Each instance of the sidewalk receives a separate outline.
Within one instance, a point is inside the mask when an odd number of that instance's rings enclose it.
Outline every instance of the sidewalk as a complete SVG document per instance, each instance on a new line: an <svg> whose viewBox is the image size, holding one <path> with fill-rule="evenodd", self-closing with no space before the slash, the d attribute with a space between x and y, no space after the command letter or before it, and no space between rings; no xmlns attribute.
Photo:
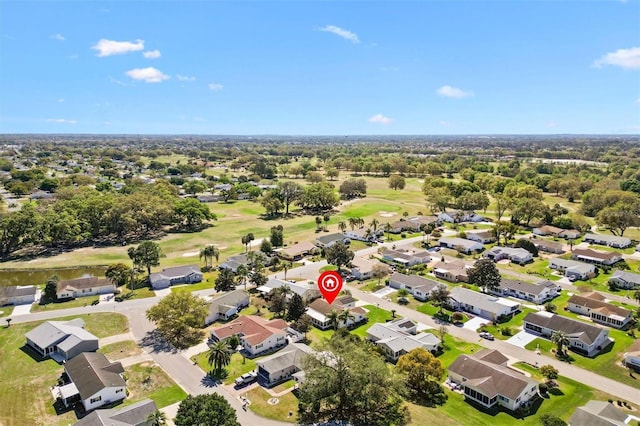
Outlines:
<svg viewBox="0 0 640 426"><path fill-rule="evenodd" d="M135 338L132 332L129 332L121 334L106 337L101 339L99 339L99 347L102 347L113 343L130 340L135 342Z"/></svg>

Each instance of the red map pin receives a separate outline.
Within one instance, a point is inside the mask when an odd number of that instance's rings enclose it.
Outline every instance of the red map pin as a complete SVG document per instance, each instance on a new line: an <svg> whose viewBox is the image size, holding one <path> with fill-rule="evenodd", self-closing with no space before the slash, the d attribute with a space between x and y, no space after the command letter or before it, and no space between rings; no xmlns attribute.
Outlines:
<svg viewBox="0 0 640 426"><path fill-rule="evenodd" d="M318 285L319 289L326 301L330 304L333 302L340 292L343 284L342 278L338 272L334 271L326 271L319 276L318 281Z"/></svg>

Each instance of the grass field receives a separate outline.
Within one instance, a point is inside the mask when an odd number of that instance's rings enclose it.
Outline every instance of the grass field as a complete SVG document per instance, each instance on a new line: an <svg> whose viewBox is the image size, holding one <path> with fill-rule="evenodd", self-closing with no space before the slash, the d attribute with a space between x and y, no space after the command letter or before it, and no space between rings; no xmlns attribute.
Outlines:
<svg viewBox="0 0 640 426"><path fill-rule="evenodd" d="M258 387L249 391L244 394L250 401L249 409L259 415L270 419L292 423L296 423L297 414L298 400L292 392L290 392L278 397L278 404L269 404L268 400L273 397L262 388ZM290 412L293 415L289 416Z"/></svg>
<svg viewBox="0 0 640 426"><path fill-rule="evenodd" d="M242 355L236 352L232 354L230 364L225 367L228 373L228 377L223 382L228 385L234 383L235 379L243 374L247 373L256 369L258 367L256 362L265 357L259 357L252 359L247 358L243 359ZM204 352L190 358L192 361L196 361L198 366L206 373L213 369L208 362L208 352Z"/></svg>
<svg viewBox="0 0 640 426"><path fill-rule="evenodd" d="M134 341L128 340L110 344L100 348L98 351L104 354L109 360L113 361L118 360L132 356L141 354L142 350Z"/></svg>
<svg viewBox="0 0 640 426"><path fill-rule="evenodd" d="M183 400L187 395L159 366L151 362L145 362L130 366L125 369L128 396L123 405L128 405L146 398L154 400L159 409Z"/></svg>
<svg viewBox="0 0 640 426"><path fill-rule="evenodd" d="M49 387L55 384L63 369L61 365L50 359L38 361L32 351L24 347L25 343L24 334L43 322L39 321L12 325L7 328L0 328L0 382L6 391L0 392L0 422L3 426L66 425L76 422L75 416L72 411L56 417ZM126 317L119 314L106 313L76 316L85 319L87 330L99 337L105 337L125 332L127 328ZM68 320L76 317L57 318L57 320Z"/></svg>
<svg viewBox="0 0 640 426"><path fill-rule="evenodd" d="M367 330L376 323L383 323L393 318L391 312L385 310L372 305L366 305L362 307L368 311L366 315L368 319L367 323L353 330L351 333L359 336L365 339ZM395 318L401 318L400 316L396 315Z"/></svg>

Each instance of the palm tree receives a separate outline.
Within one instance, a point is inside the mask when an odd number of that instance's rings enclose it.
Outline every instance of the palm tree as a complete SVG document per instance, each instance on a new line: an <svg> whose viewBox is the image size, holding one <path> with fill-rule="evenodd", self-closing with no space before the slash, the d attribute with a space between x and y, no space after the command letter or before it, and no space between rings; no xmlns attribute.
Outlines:
<svg viewBox="0 0 640 426"><path fill-rule="evenodd" d="M389 234L392 229L393 229L390 223L386 223L384 226L384 230L387 235L387 239L389 242Z"/></svg>
<svg viewBox="0 0 640 426"><path fill-rule="evenodd" d="M358 218L357 220L357 224L359 228L362 228L364 226L365 222L366 221L362 218Z"/></svg>
<svg viewBox="0 0 640 426"><path fill-rule="evenodd" d="M349 320L355 320L355 316L347 309L345 309L339 314L338 318L340 321L344 323L345 327L347 326Z"/></svg>
<svg viewBox="0 0 640 426"><path fill-rule="evenodd" d="M136 257L135 248L133 247L129 247L127 251L128 257L131 259L132 263L130 282L130 286L129 286L131 290L134 290L134 281L136 268L138 264Z"/></svg>
<svg viewBox="0 0 640 426"><path fill-rule="evenodd" d="M374 232L376 231L380 223L379 222L376 218L373 218L370 223L369 225L372 227Z"/></svg>
<svg viewBox="0 0 640 426"><path fill-rule="evenodd" d="M330 215L326 214L323 216L323 220L325 224L324 228L325 230L326 232L327 230L327 225L330 220Z"/></svg>
<svg viewBox="0 0 640 426"><path fill-rule="evenodd" d="M219 249L212 245L208 245L200 250L200 259L204 258L206 268L211 269L213 262L214 257L218 263L220 253Z"/></svg>
<svg viewBox="0 0 640 426"><path fill-rule="evenodd" d="M344 221L340 221L342 222L339 222L338 227L341 232L344 233L347 227L346 223Z"/></svg>
<svg viewBox="0 0 640 426"><path fill-rule="evenodd" d="M358 224L359 218L355 217L350 217L348 220L349 226L350 226L353 231L355 227Z"/></svg>
<svg viewBox="0 0 640 426"><path fill-rule="evenodd" d="M320 225L322 224L322 218L319 216L318 215L315 219L315 222L317 226L317 231L321 230L320 229Z"/></svg>
<svg viewBox="0 0 640 426"><path fill-rule="evenodd" d="M240 284L244 284L244 288L246 292L246 284L247 278L249 274L249 269L244 265L239 265L237 268L236 272L236 276Z"/></svg>
<svg viewBox="0 0 640 426"><path fill-rule="evenodd" d="M551 341L557 345L557 354L564 354L564 347L569 346L570 342L565 332L560 330L556 331L554 331L551 337Z"/></svg>
<svg viewBox="0 0 640 426"><path fill-rule="evenodd" d="M230 363L231 357L229 347L227 343L222 340L220 340L210 346L208 353L208 361L209 365L214 367L215 370L220 370L225 367Z"/></svg>
<svg viewBox="0 0 640 426"><path fill-rule="evenodd" d="M634 293L634 299L639 302L640 302L640 290L636 290Z"/></svg>
<svg viewBox="0 0 640 426"><path fill-rule="evenodd" d="M365 241L369 241L369 240L373 234L370 228L367 228L364 235Z"/></svg>
<svg viewBox="0 0 640 426"><path fill-rule="evenodd" d="M287 274L288 270L294 265L290 262L285 262L283 263L284 277L285 282L287 278Z"/></svg>
<svg viewBox="0 0 640 426"><path fill-rule="evenodd" d="M337 331L338 327L340 319L340 313L339 313L334 309L326 315L326 318L330 321L330 325Z"/></svg>
<svg viewBox="0 0 640 426"><path fill-rule="evenodd" d="M158 410L154 411L156 412L152 412L147 415L146 420L146 424L149 426L165 426L167 423L167 419L166 414Z"/></svg>

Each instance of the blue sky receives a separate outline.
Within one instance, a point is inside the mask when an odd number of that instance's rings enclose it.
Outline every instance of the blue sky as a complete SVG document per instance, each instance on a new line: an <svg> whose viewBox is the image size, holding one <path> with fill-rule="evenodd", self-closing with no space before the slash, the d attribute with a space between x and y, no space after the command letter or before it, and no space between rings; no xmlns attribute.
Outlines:
<svg viewBox="0 0 640 426"><path fill-rule="evenodd" d="M640 133L640 1L498 1L384 1L231 1L215 2L193 1L33 2L0 2L0 133L296 134L301 135L625 133Z"/></svg>

